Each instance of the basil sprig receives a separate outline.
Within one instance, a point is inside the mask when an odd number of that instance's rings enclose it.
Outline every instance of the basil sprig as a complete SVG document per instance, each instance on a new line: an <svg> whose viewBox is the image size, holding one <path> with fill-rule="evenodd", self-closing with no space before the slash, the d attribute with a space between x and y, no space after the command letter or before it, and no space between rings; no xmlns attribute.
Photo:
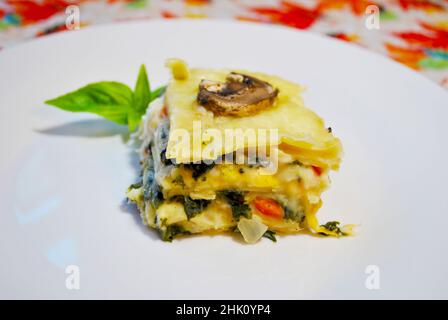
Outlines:
<svg viewBox="0 0 448 320"><path fill-rule="evenodd" d="M134 131L139 124L142 116L144 115L149 104L164 93L166 86L163 86L151 91L145 65L141 65L137 81L133 91L126 85L122 83L110 81L100 82L89 84L77 90L53 99L45 101L45 103L70 112L87 112L96 114L121 125L128 125L129 131Z"/></svg>

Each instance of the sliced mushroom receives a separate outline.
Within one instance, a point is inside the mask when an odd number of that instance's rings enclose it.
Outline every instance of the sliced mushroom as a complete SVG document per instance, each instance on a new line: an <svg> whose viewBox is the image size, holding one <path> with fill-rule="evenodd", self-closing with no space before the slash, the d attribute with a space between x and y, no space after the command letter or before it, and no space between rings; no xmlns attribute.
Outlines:
<svg viewBox="0 0 448 320"><path fill-rule="evenodd" d="M198 103L215 114L217 115L236 116L242 117L254 114L273 105L274 101L278 94L278 90L273 88L269 83L247 75L232 72L226 78L226 82L218 82L206 80L201 81L199 87L199 92L197 98Z"/></svg>

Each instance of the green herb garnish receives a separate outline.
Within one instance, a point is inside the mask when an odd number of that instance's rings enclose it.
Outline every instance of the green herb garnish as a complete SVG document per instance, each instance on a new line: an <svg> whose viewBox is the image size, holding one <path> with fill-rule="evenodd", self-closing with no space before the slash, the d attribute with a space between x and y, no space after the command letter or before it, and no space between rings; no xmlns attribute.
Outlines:
<svg viewBox="0 0 448 320"><path fill-rule="evenodd" d="M155 178L154 163L153 159L150 156L145 163L146 168L145 169L145 173L143 179L143 191L144 199L151 202L154 207L157 208L164 202L163 192L161 186L157 182Z"/></svg>
<svg viewBox="0 0 448 320"><path fill-rule="evenodd" d="M186 231L181 227L177 225L168 225L165 230L161 231L162 240L165 241L170 242L178 235L186 234L190 233Z"/></svg>
<svg viewBox="0 0 448 320"><path fill-rule="evenodd" d="M183 203L186 215L187 215L188 219L190 219L196 215L200 213L209 205L211 201L210 200L202 199L191 199L190 197L186 196L185 195Z"/></svg>
<svg viewBox="0 0 448 320"><path fill-rule="evenodd" d="M282 205L284 213L284 219L286 220L290 220L298 222L303 222L303 221L305 217L304 212L300 210L294 210L285 205Z"/></svg>
<svg viewBox="0 0 448 320"><path fill-rule="evenodd" d="M186 168L192 171L192 175L193 179L197 180L199 177L203 175L209 171L214 167L215 163L213 163L213 162L209 164L202 162L198 163L189 163L182 165Z"/></svg>
<svg viewBox="0 0 448 320"><path fill-rule="evenodd" d="M251 217L251 213L249 205L245 202L244 195L242 192L234 190L224 190L218 193L227 201L227 202L231 207L233 218L237 221L239 221L240 217L244 217L249 218Z"/></svg>
<svg viewBox="0 0 448 320"><path fill-rule="evenodd" d="M130 190L133 189L138 189L142 187L143 186L143 182L141 181L138 182L130 185L128 189Z"/></svg>
<svg viewBox="0 0 448 320"><path fill-rule="evenodd" d="M79 89L56 98L45 101L45 103L70 112L84 112L93 113L112 121L122 125L128 125L130 131L134 131L139 124L142 116L144 115L150 102L163 94L165 86L160 87L151 92L150 86L145 66L143 64L140 69L137 81L133 92L127 85L118 82L108 81L93 83L85 86Z"/></svg>
<svg viewBox="0 0 448 320"><path fill-rule="evenodd" d="M336 221L330 221L325 224L320 226L321 227L322 227L329 231L334 232L339 236L343 236L347 235L347 234L343 232L339 226L340 224L340 222ZM328 236L324 233L319 233L322 235Z"/></svg>
<svg viewBox="0 0 448 320"><path fill-rule="evenodd" d="M204 199L192 199L191 197L187 196L179 195L177 195L170 198L170 201L181 203L183 206L188 219L188 220L192 218L206 209L207 207L211 202L210 200Z"/></svg>
<svg viewBox="0 0 448 320"><path fill-rule="evenodd" d="M268 230L263 234L263 237L267 238L274 242L277 242L277 240L275 236L276 233L274 231Z"/></svg>
<svg viewBox="0 0 448 320"><path fill-rule="evenodd" d="M144 199L150 201L154 207L154 208L158 208L164 201L163 194L161 186L156 183L151 183L153 184L146 184L144 190Z"/></svg>
<svg viewBox="0 0 448 320"><path fill-rule="evenodd" d="M181 187L185 187L185 183L183 179L183 176L181 175L179 175L175 177L172 181L173 184L178 185Z"/></svg>

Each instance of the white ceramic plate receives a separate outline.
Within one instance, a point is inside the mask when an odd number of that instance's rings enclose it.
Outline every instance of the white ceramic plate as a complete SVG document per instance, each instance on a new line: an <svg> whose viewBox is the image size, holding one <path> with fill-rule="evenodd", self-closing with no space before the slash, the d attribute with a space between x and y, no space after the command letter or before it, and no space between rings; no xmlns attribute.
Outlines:
<svg viewBox="0 0 448 320"><path fill-rule="evenodd" d="M283 28L231 22L201 21L154 21L89 28L83 31L61 33L0 52L0 175L0 298L234 298L448 298L448 244L447 148L448 94L441 88L402 66L357 47L316 35ZM334 184L324 197L325 203L319 214L322 222L332 219L361 224L357 237L339 239L314 237L309 235L281 237L276 244L265 239L256 245L243 245L228 236L193 237L171 243L162 242L156 233L143 227L135 211L123 203L125 189L137 178L138 166L123 138L125 129L89 115L67 113L45 105L43 101L95 81L116 80L133 85L141 62L146 64L153 85L160 85L169 78L163 61L170 57L184 58L191 66L241 68L275 74L307 86L304 102L324 118L344 144L345 156L341 171L332 175ZM80 290L69 290L66 286L68 264L79 266Z"/></svg>

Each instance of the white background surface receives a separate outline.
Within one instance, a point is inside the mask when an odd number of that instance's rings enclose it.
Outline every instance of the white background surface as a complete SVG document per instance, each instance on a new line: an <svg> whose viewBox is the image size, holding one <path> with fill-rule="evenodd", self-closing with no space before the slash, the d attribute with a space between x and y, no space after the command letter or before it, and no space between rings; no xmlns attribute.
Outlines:
<svg viewBox="0 0 448 320"><path fill-rule="evenodd" d="M448 298L448 250L446 230L448 223L447 169L448 157L447 145L448 95L443 89L402 66L361 49L333 40L289 29L234 22L153 21L93 28L51 36L0 52L0 178L0 298L295 298ZM321 221L335 220L362 224L356 237L340 239L320 238L307 235L282 237L275 244L264 238L258 245L243 245L229 236L193 237L171 243L162 242L156 233L142 226L134 209L123 204L125 190L136 178L138 167L123 139L125 129L91 115L67 113L45 105L43 101L95 81L116 80L133 86L141 63L145 63L153 86L163 84L169 76L163 65L168 57L183 57L191 66L240 68L275 74L307 86L304 102L324 118L344 144L345 156L340 172L332 174L333 186L324 196L325 203L319 214ZM80 266L80 290L67 290L65 267L71 264ZM377 265L380 269L380 290L368 290L365 285L367 265Z"/></svg>

